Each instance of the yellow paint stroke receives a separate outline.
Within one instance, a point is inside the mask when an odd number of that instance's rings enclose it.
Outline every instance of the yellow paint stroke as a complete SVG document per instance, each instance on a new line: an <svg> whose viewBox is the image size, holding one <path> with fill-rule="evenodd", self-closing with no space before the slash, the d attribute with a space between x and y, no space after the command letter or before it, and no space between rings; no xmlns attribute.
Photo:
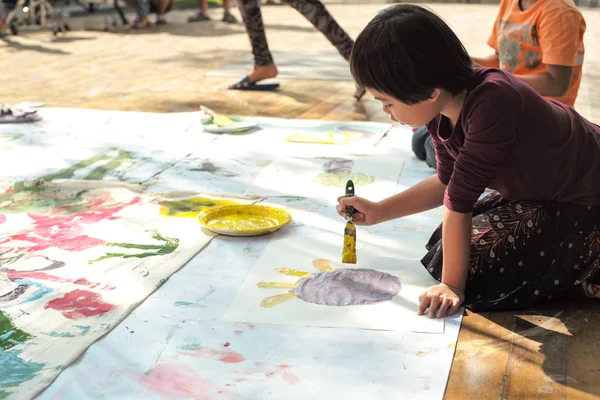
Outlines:
<svg viewBox="0 0 600 400"><path fill-rule="evenodd" d="M232 215L227 215L211 220L208 224L208 226L214 229L228 230L235 232L244 232L256 230L264 230L274 228L278 226L280 222L277 218L264 215L248 214L230 214Z"/></svg>
<svg viewBox="0 0 600 400"><path fill-rule="evenodd" d="M283 289L293 289L297 287L296 283L273 282L272 282L260 282L256 285L260 288L264 288Z"/></svg>
<svg viewBox="0 0 600 400"><path fill-rule="evenodd" d="M275 271L286 275L300 277L304 277L312 275L309 272L301 271L290 268L276 268Z"/></svg>
<svg viewBox="0 0 600 400"><path fill-rule="evenodd" d="M344 242L342 254L342 263L351 264L356 264L357 260L355 238L349 235L344 235Z"/></svg>
<svg viewBox="0 0 600 400"><path fill-rule="evenodd" d="M220 200L198 197L179 200L165 200L161 201L160 214L165 216L183 218L195 218L199 213L211 208L216 207L239 204L238 202L231 200Z"/></svg>
<svg viewBox="0 0 600 400"><path fill-rule="evenodd" d="M371 184L375 181L375 177L362 174L358 173L320 173L312 180L315 182L326 186L341 187L345 187L348 180L352 180L355 185L365 186Z"/></svg>
<svg viewBox="0 0 600 400"><path fill-rule="evenodd" d="M337 138L335 133L331 131L327 132L307 132L303 133L297 132L292 135L286 137L285 139L290 142L322 144L348 145L351 141L359 138L364 134L355 131L351 132L342 132Z"/></svg>
<svg viewBox="0 0 600 400"><path fill-rule="evenodd" d="M330 260L324 259L316 259L312 261L312 265L318 270L322 272L333 272L334 270L330 264Z"/></svg>
<svg viewBox="0 0 600 400"><path fill-rule="evenodd" d="M296 298L296 294L292 293L283 293L285 294L280 294L268 297L264 299L260 302L260 306L266 308L272 308L277 305L293 299Z"/></svg>

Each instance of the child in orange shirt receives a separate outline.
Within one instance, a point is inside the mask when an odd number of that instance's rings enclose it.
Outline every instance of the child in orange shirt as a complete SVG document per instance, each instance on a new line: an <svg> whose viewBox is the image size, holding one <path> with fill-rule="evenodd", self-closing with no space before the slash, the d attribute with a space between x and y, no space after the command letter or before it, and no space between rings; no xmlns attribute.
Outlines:
<svg viewBox="0 0 600 400"><path fill-rule="evenodd" d="M497 18L487 44L496 51L494 55L480 58L472 57L473 62L479 66L501 68L514 74L544 97L561 102L573 108L581 81L584 54L583 36L586 29L586 24L581 12L577 9L572 0L502 0ZM413 151L418 158L425 160L430 167L435 168L435 154L431 140L425 127L421 127L413 134Z"/></svg>
<svg viewBox="0 0 600 400"><path fill-rule="evenodd" d="M583 35L586 29L586 23L581 13L571 0L502 0L499 13L487 44L496 51L494 55L482 58L472 58L475 63L485 67L501 68L514 74L543 96L559 101L571 107L574 106L581 80L584 55Z"/></svg>

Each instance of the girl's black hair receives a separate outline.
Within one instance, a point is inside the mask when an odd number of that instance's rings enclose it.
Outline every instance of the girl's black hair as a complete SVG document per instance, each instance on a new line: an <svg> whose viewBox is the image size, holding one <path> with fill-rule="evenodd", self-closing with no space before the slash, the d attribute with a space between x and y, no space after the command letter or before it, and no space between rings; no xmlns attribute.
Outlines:
<svg viewBox="0 0 600 400"><path fill-rule="evenodd" d="M434 13L420 6L407 4L400 4L382 10L365 28L357 38L351 55L350 68L355 80L360 86L373 89L389 95L406 104L415 104L430 98L435 89L443 89L455 95L466 89L473 72L472 62L464 46L448 25Z"/></svg>

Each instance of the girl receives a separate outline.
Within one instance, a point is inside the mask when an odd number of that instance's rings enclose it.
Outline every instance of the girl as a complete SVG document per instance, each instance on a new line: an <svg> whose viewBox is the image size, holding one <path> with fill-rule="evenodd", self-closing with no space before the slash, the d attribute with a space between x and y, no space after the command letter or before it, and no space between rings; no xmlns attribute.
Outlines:
<svg viewBox="0 0 600 400"><path fill-rule="evenodd" d="M593 297L599 287L593 284L600 260L600 127L586 120L570 107L542 97L526 84L506 71L490 68L473 69L469 55L452 30L435 14L419 6L401 4L381 11L356 39L350 63L354 78L380 101L391 119L415 127L426 124L436 150L437 174L401 193L376 203L357 197L338 199L338 212L343 215L346 206L354 206L358 212L354 217L357 224L371 225L445 205L443 223L432 235L421 263L440 284L431 287L420 296L418 313L440 318L453 313L463 304L474 310L512 309L526 307L544 299ZM496 189L494 193L478 201L486 188Z"/></svg>

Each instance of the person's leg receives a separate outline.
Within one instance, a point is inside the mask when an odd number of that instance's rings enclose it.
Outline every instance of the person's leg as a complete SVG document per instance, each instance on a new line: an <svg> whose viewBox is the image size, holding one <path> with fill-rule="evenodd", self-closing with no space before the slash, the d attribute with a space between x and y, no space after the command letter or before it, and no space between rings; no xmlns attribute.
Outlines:
<svg viewBox="0 0 600 400"><path fill-rule="evenodd" d="M199 9L196 13L196 14L188 18L188 22L195 22L210 21L211 19L208 15L208 0L200 0L199 3Z"/></svg>
<svg viewBox="0 0 600 400"><path fill-rule="evenodd" d="M494 310L523 308L544 300L563 298L582 298L584 294L582 284L597 273L600 256L599 241L600 207L591 208L571 203L535 203L506 200L494 193L478 203L474 211L471 240L471 255L467 281L465 306L474 310ZM443 254L440 227L436 230L427 246L428 252L421 262L436 280L441 280Z"/></svg>
<svg viewBox="0 0 600 400"><path fill-rule="evenodd" d="M291 6L301 13L317 29L333 44L345 60L349 61L354 42L328 11L324 5L320 0L282 0L283 3ZM355 94L355 98L360 99L365 93L365 88L357 88Z"/></svg>
<svg viewBox="0 0 600 400"><path fill-rule="evenodd" d="M223 0L223 5L224 11L223 22L232 23L237 23L237 19L231 13L231 0Z"/></svg>
<svg viewBox="0 0 600 400"><path fill-rule="evenodd" d="M269 49L262 19L259 0L238 0L238 6L252 47L252 51L254 58L254 69L246 77L248 84L253 84L261 80L276 77L278 72ZM229 87L234 89L241 84L241 81Z"/></svg>
<svg viewBox="0 0 600 400"><path fill-rule="evenodd" d="M137 15L137 18L131 23L131 27L135 29L145 28L149 26L150 24L148 17L150 10L150 0L135 0L135 7Z"/></svg>

